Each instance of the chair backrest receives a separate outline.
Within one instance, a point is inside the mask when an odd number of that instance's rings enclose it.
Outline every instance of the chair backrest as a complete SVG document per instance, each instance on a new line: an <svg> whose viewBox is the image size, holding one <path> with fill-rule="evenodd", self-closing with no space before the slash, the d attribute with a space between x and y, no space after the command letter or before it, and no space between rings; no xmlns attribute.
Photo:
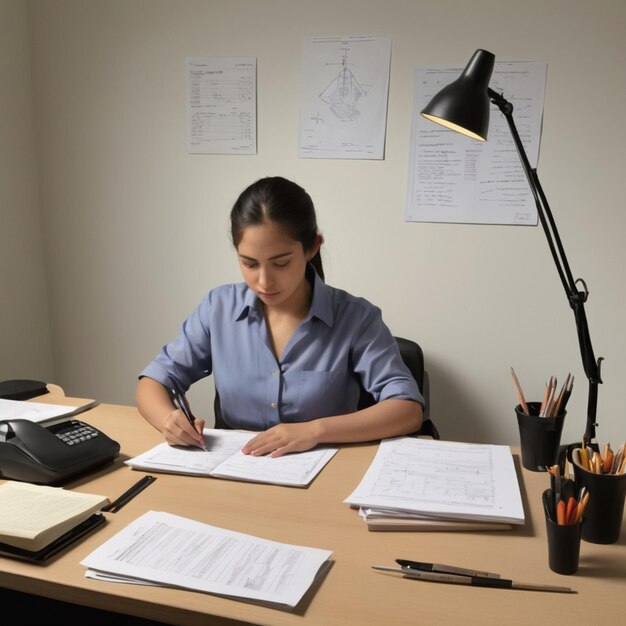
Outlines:
<svg viewBox="0 0 626 626"><path fill-rule="evenodd" d="M416 381L425 401L424 414L424 419L420 430L415 435L430 436L438 440L440 436L434 424L427 416L429 404L429 394L427 373L425 369L425 361L423 351L420 345L415 341L400 337L395 337L403 361L410 371ZM359 401L359 410L372 405L374 401L371 395L363 389Z"/></svg>
<svg viewBox="0 0 626 626"><path fill-rule="evenodd" d="M425 395L425 367L423 351L417 342L400 337L396 337L402 359L411 372L417 383L421 392Z"/></svg>
<svg viewBox="0 0 626 626"><path fill-rule="evenodd" d="M427 376L425 370L424 357L423 352L419 344L414 341L399 337L395 337L399 347L401 356L404 362L411 372L417 383L426 403L425 410L425 415L428 408L428 393ZM436 439L440 438L437 430L432 421L425 416L422 427L416 434L431 436ZM229 428L223 421L219 396L216 390L214 400L215 428ZM359 401L358 408L362 409L372 405L374 401L371 395L363 389Z"/></svg>
<svg viewBox="0 0 626 626"><path fill-rule="evenodd" d="M215 428L231 429L231 427L226 424L223 420L221 409L221 405L219 395L216 388L215 393L214 402Z"/></svg>

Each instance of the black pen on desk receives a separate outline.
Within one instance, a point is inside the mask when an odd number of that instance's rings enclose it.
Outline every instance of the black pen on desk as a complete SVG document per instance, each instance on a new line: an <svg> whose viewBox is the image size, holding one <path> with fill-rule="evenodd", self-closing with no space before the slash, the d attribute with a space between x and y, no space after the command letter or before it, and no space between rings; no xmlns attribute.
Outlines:
<svg viewBox="0 0 626 626"><path fill-rule="evenodd" d="M172 394L175 405L181 410L191 425L195 428L195 417L191 411L190 407L185 395L175 389L172 389ZM207 451L206 445L203 439L203 443L198 442L198 446Z"/></svg>
<svg viewBox="0 0 626 626"><path fill-rule="evenodd" d="M485 571L469 569L460 567L442 564L418 562L416 561L401 559L396 559L396 563L402 567L421 571L428 571L438 573L458 574L468 576L476 576L490 578L500 578L500 574Z"/></svg>
<svg viewBox="0 0 626 626"><path fill-rule="evenodd" d="M403 574L407 578L437 582L466 585L473 586L548 592L565 593L577 593L573 588L551 585L517 582L510 579L482 577L430 572L415 570L408 568L394 568L383 566L371 566L376 570Z"/></svg>
<svg viewBox="0 0 626 626"><path fill-rule="evenodd" d="M142 491L150 484L156 480L156 477L149 475L141 479L126 491L118 498L109 504L102 507L102 511L115 513Z"/></svg>

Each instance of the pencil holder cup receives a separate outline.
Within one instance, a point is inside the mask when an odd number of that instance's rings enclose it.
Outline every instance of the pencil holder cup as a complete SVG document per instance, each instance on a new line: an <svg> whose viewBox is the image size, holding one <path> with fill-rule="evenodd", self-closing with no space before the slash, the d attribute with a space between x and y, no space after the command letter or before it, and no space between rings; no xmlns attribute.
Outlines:
<svg viewBox="0 0 626 626"><path fill-rule="evenodd" d="M580 460L580 449L575 449L572 454L575 482L577 491L584 487L589 491L589 500L585 509L584 522L582 529L582 539L590 543L609 544L617 542L621 533L626 493L626 474L597 474L582 467Z"/></svg>
<svg viewBox="0 0 626 626"><path fill-rule="evenodd" d="M541 402L527 402L529 413L525 413L520 404L515 407L518 423L520 437L521 457L523 467L532 471L546 471L546 467L556 464L558 460L561 435L566 411L562 415L550 417L539 417Z"/></svg>
<svg viewBox="0 0 626 626"><path fill-rule="evenodd" d="M567 575L573 574L577 572L579 560L582 522L568 525L559 525L546 514L545 517L546 523L548 550L548 560L549 568L556 573ZM544 494L544 502L547 495L552 490L547 490Z"/></svg>

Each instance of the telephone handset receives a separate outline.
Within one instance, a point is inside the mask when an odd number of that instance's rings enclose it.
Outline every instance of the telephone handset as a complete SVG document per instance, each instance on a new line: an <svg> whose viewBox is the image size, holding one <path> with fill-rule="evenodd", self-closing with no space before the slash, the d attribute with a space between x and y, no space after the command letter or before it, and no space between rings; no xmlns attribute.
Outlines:
<svg viewBox="0 0 626 626"><path fill-rule="evenodd" d="M119 444L94 427L78 420L71 419L46 425L23 419L0 420L0 478L50 485L56 485L95 469L114 460L118 456L120 449Z"/></svg>

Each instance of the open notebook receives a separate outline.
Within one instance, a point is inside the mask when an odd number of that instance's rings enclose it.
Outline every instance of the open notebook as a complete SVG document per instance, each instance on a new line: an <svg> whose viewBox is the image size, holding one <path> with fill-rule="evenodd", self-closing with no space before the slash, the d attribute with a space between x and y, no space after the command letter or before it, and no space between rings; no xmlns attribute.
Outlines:
<svg viewBox="0 0 626 626"><path fill-rule="evenodd" d="M264 456L257 457L243 454L240 449L256 433L219 429L205 429L203 433L207 451L194 447L178 447L163 443L125 462L133 468L146 471L196 475L289 486L304 487L308 485L337 452L336 448L320 447L306 452L294 453L275 458Z"/></svg>

